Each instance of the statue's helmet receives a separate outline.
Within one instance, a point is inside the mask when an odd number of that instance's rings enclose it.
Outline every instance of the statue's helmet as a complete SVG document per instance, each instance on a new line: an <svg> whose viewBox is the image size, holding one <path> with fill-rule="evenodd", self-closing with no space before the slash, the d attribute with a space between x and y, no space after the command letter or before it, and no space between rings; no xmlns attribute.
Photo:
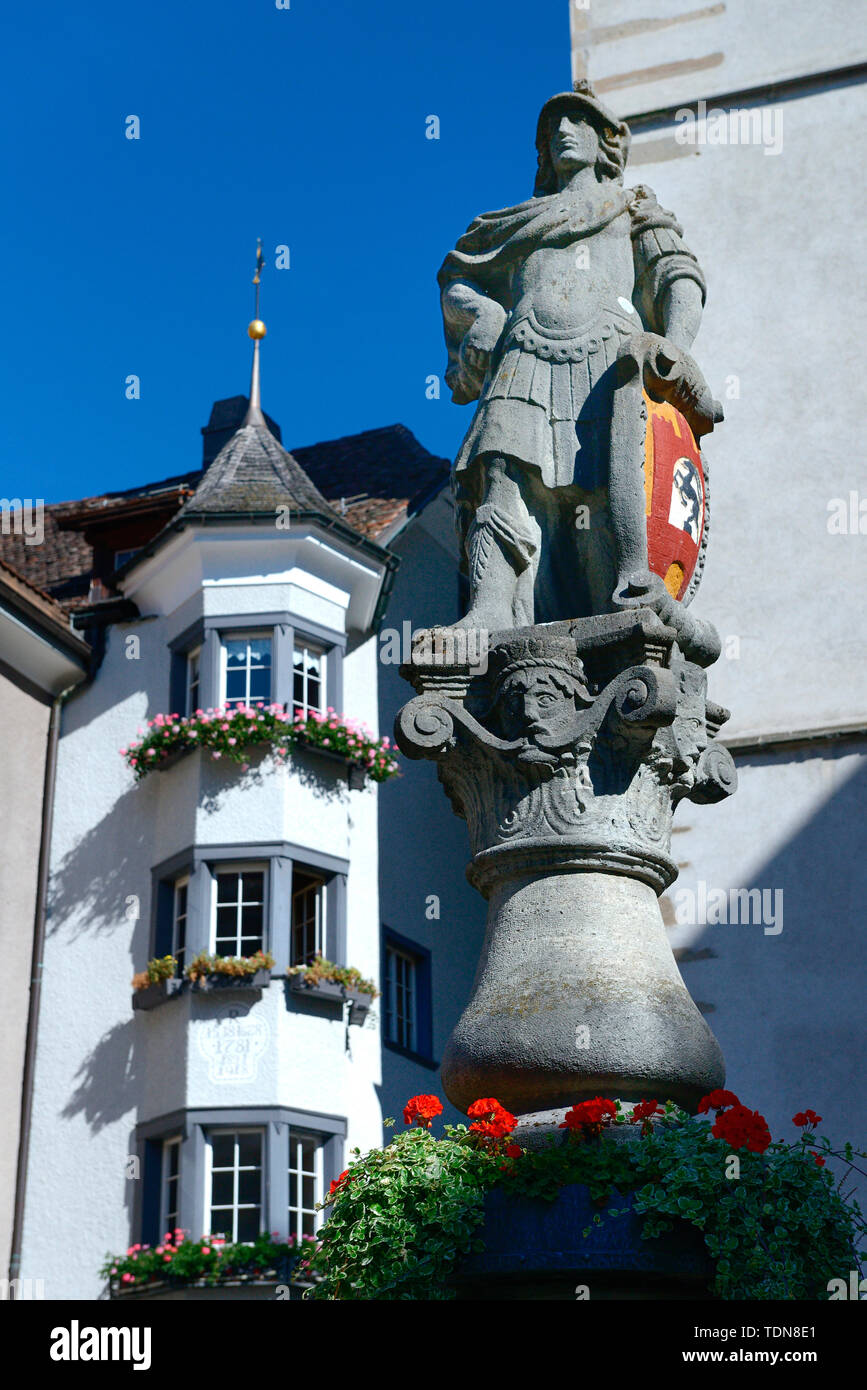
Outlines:
<svg viewBox="0 0 867 1390"><path fill-rule="evenodd" d="M542 107L537 123L536 142L538 165L534 194L540 196L556 192L557 180L550 153L551 131L564 114L591 122L599 135L599 153L597 169L601 177L621 182L627 161L630 142L630 132L626 123L618 119L598 98L589 82L583 79L575 82L572 91L559 93L549 98Z"/></svg>

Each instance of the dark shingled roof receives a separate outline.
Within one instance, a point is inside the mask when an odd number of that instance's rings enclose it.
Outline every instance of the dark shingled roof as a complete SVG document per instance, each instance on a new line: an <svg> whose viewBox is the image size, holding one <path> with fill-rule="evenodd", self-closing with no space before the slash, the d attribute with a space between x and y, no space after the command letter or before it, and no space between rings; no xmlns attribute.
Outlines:
<svg viewBox="0 0 867 1390"><path fill-rule="evenodd" d="M333 509L293 457L279 444L263 421L242 425L230 438L204 473L193 495L180 510L177 516L254 512L275 514L278 507L288 505L294 510L320 512L326 516L335 516Z"/></svg>
<svg viewBox="0 0 867 1390"><path fill-rule="evenodd" d="M449 479L449 462L428 452L404 425L396 424L287 451L278 443L279 427L265 415L267 429L257 425L252 470L262 479L254 485L256 503L226 506L224 498L216 498L219 510L270 510L287 502L287 492L296 496L295 507L338 517L363 537L385 545L404 520L423 509ZM30 546L22 536L0 534L0 558L28 582L47 593L69 611L87 605L93 572L93 550L84 535L85 516L101 517L133 500L188 488L196 491L184 504L188 512L203 511L196 499L208 501L215 458L211 470L198 468L184 474L91 498L46 505L44 512L44 542ZM206 459L219 439L229 472L229 460L249 447L238 428L247 411L247 397L234 397L216 403L203 433ZM238 432L224 443L220 435L234 428ZM248 464L234 474L249 477ZM226 477L227 488L238 485ZM272 490L280 487L279 501Z"/></svg>

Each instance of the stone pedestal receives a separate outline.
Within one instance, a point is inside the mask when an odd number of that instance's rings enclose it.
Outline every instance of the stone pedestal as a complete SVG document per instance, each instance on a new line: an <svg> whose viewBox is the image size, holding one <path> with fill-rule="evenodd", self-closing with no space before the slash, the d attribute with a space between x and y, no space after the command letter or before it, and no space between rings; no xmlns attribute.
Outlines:
<svg viewBox="0 0 867 1390"><path fill-rule="evenodd" d="M707 702L703 664L715 655L710 647L669 626L648 606L623 612L492 635L484 661L465 632L443 629L423 634L404 673L418 692L397 717L395 737L406 756L433 758L454 810L468 822L472 856L467 877L489 901L487 933L471 998L445 1051L442 1072L445 1094L462 1111L478 1097L492 1096L526 1120L598 1093L622 1099L672 1098L688 1109L725 1079L722 1052L682 982L665 935L657 897L677 876L670 852L671 816L679 799L717 800L735 789L735 770L728 752L713 739L728 712Z"/></svg>

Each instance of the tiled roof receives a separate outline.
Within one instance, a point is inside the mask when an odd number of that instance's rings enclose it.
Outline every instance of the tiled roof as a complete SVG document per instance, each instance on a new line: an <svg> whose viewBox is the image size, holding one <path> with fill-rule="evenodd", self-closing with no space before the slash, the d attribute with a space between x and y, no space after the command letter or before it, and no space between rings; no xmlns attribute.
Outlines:
<svg viewBox="0 0 867 1390"><path fill-rule="evenodd" d="M308 506L298 499L304 510L321 510L323 500L348 525L368 539L384 545L406 517L420 510L442 487L450 475L448 460L430 454L403 425L396 424L292 450L291 456L309 480ZM0 558L29 583L53 597L68 610L88 603L94 555L82 532L88 516L98 518L123 509L122 504L184 488L195 489L204 481L204 470L200 468L189 473L92 498L46 505L44 516L44 542L39 545L27 545L23 536L0 534ZM264 450L279 449L284 463L288 456L265 429ZM236 414L247 398L234 398L225 404ZM60 524L73 518L72 529L62 529ZM230 510L251 510L246 504ZM294 477L288 486L301 486ZM313 496L320 497L319 505L313 505Z"/></svg>
<svg viewBox="0 0 867 1390"><path fill-rule="evenodd" d="M332 508L301 467L273 436L264 422L244 424L234 433L205 471L193 495L180 510L183 515L259 512L273 513L283 504L302 511L318 511L330 517Z"/></svg>

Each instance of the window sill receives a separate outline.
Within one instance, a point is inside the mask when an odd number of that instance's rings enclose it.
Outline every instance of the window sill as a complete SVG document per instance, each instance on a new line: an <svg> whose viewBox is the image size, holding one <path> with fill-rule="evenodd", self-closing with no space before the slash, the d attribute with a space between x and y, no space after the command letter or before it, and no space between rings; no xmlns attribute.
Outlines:
<svg viewBox="0 0 867 1390"><path fill-rule="evenodd" d="M286 977L290 993L303 997L342 1006L345 1000L351 1000L352 1006L349 1018L350 1024L362 1026L374 1001L372 995L351 990L338 983L330 981L322 981L317 984L308 984L301 975L293 975Z"/></svg>
<svg viewBox="0 0 867 1390"><path fill-rule="evenodd" d="M132 996L132 1007L134 1011L151 1011L185 992L202 993L216 992L227 989L237 991L261 990L270 986L271 970L261 970L252 975L236 976L214 973L194 983L186 979L169 979L134 992Z"/></svg>
<svg viewBox="0 0 867 1390"><path fill-rule="evenodd" d="M383 1038L384 1047L408 1060L432 1070L439 1070L440 1063L428 1056L409 1049Z"/></svg>

